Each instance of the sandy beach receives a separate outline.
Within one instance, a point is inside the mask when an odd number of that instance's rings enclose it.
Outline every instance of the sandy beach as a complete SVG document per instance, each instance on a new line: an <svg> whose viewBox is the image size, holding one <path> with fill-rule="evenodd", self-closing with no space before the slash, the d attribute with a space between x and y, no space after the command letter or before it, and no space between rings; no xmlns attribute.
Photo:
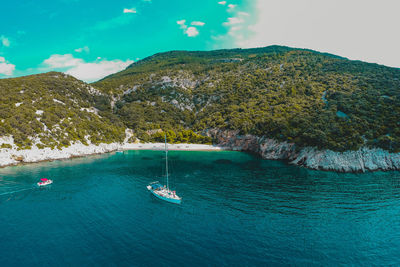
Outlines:
<svg viewBox="0 0 400 267"><path fill-rule="evenodd" d="M197 151L215 151L222 150L226 149L222 147L212 145L196 144L190 144L182 143L180 144L168 144L168 150ZM164 150L166 144L162 143L136 143L132 144L132 143L123 145L118 149L123 150Z"/></svg>

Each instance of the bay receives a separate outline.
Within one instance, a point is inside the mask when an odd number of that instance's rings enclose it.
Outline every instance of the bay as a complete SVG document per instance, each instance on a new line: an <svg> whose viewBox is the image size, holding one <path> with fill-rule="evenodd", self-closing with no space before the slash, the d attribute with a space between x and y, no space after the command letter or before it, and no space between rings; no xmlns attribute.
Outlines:
<svg viewBox="0 0 400 267"><path fill-rule="evenodd" d="M381 172L350 174L316 171L289 165L283 162L263 160L256 156L244 153L227 151L207 152L170 151L171 185L183 199L182 205L170 204L155 198L145 189L148 183L157 180L163 182L163 151L127 151L120 153L10 167L0 169L0 266L172 266L210 266L322 265L399 265L398 254L400 250L400 172ZM36 188L35 183L42 177L53 179L54 183L46 188Z"/></svg>

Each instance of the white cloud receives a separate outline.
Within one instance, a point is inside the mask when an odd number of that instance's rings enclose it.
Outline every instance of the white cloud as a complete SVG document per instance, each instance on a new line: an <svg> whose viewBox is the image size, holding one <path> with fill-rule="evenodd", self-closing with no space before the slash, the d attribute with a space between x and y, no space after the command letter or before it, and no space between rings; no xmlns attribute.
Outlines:
<svg viewBox="0 0 400 267"><path fill-rule="evenodd" d="M51 56L43 62L44 66L45 66L44 70L54 70L61 71L65 73L87 82L93 82L113 73L120 71L124 69L128 66L133 63L133 60L129 60L124 61L120 60L108 60L99 58L93 62L87 62L80 58L74 58L72 54L68 54L62 55L56 54Z"/></svg>
<svg viewBox="0 0 400 267"><path fill-rule="evenodd" d="M245 38L245 34L243 32L244 27L240 25L238 26L234 26L230 27L228 32L228 36L232 38L238 42L240 42L244 40Z"/></svg>
<svg viewBox="0 0 400 267"><path fill-rule="evenodd" d="M228 4L228 11L232 11L236 6L237 8L237 5L233 4Z"/></svg>
<svg viewBox="0 0 400 267"><path fill-rule="evenodd" d="M227 28L227 33L210 37L215 41L213 47L215 49L227 48L231 48L240 46L241 42L247 38L250 35L248 27L254 19L249 13L235 9L236 10L232 10L238 5L233 5L229 4L231 10L228 9L228 12L232 14L230 18L229 16L226 21L221 24Z"/></svg>
<svg viewBox="0 0 400 267"><path fill-rule="evenodd" d="M177 24L180 25L181 30L182 29L186 29L187 28L186 21L184 18L183 20L181 20L177 21Z"/></svg>
<svg viewBox="0 0 400 267"><path fill-rule="evenodd" d="M245 21L241 18L237 17L229 17L227 22L224 22L223 25L228 26L242 23Z"/></svg>
<svg viewBox="0 0 400 267"><path fill-rule="evenodd" d="M58 54L53 54L55 55L51 55L50 58L46 59L43 63L48 66L52 68L63 68L74 67L78 65L83 63L83 60L78 58L73 58L75 57L71 54L66 54L62 55Z"/></svg>
<svg viewBox="0 0 400 267"><path fill-rule="evenodd" d="M230 29L230 33L233 34L231 33L236 32L243 29L243 27L241 26L232 26Z"/></svg>
<svg viewBox="0 0 400 267"><path fill-rule="evenodd" d="M135 8L127 9L129 8L124 8L123 11L123 13L137 13L137 12Z"/></svg>
<svg viewBox="0 0 400 267"><path fill-rule="evenodd" d="M1 44L6 47L9 47L10 46L10 42L9 38L8 38L3 35L1 35L0 38Z"/></svg>
<svg viewBox="0 0 400 267"><path fill-rule="evenodd" d="M246 12L239 11L237 14L240 16L249 16L250 14Z"/></svg>
<svg viewBox="0 0 400 267"><path fill-rule="evenodd" d="M400 54L397 50L400 46L400 35L396 33L400 24L400 17L397 12L400 8L400 1L396 0L377 1L369 0L340 0L332 1L310 0L304 1L282 0L278 1L272 0L257 0L252 16L256 20L250 25L245 27L241 32L246 38L235 40L235 46L246 47L255 47L276 44L304 48L308 48L324 52L329 52L353 59L379 63L391 66L400 67Z"/></svg>
<svg viewBox="0 0 400 267"><path fill-rule="evenodd" d="M189 37L194 37L198 35L199 33L199 32L196 27L188 27L186 31L185 30L185 34Z"/></svg>
<svg viewBox="0 0 400 267"><path fill-rule="evenodd" d="M221 1L219 2L218 3L218 4L223 5L227 4L226 3L226 1Z"/></svg>
<svg viewBox="0 0 400 267"><path fill-rule="evenodd" d="M73 50L78 53L85 52L89 52L89 47L87 46L86 46L79 48Z"/></svg>
<svg viewBox="0 0 400 267"><path fill-rule="evenodd" d="M100 79L108 75L115 73L124 69L128 66L134 62L131 60L121 61L123 60L112 60L110 61L106 60L102 60L97 62L79 64L79 65L66 71L66 73L71 75L79 79L89 82L95 81Z"/></svg>
<svg viewBox="0 0 400 267"><path fill-rule="evenodd" d="M177 24L180 25L180 28L183 29L183 33L187 35L189 37L194 37L198 35L199 33L198 29L197 28L192 26L188 27L186 24L186 20L184 18L183 20L179 20L178 19ZM190 25L201 26L202 26L206 23L198 21L194 21L190 23L192 24Z"/></svg>
<svg viewBox="0 0 400 267"><path fill-rule="evenodd" d="M204 22L198 21L195 21L191 22L191 25L198 26L203 26L206 24Z"/></svg>
<svg viewBox="0 0 400 267"><path fill-rule="evenodd" d="M8 76L12 76L15 69L15 65L8 62L4 57L0 57L0 75L2 74Z"/></svg>

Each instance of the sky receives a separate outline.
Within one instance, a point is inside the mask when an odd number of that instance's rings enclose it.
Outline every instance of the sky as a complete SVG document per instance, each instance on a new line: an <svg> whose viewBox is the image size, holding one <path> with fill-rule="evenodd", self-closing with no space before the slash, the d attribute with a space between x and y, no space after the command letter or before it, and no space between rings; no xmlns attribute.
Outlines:
<svg viewBox="0 0 400 267"><path fill-rule="evenodd" d="M400 68L400 35L398 31L400 24L400 1L396 0L228 0L96 0L20 0L18 1L1 1L0 6L0 78L7 78L52 71L61 71L88 82L92 82L111 74L122 70L134 62L156 53L174 50L213 50L213 49L262 47L272 45L283 45L332 53L354 60L359 60Z"/></svg>

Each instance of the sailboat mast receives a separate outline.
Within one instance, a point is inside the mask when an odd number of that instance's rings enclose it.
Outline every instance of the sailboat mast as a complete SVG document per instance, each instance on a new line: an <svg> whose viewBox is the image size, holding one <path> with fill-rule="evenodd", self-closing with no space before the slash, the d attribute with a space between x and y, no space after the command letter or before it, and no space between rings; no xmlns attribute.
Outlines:
<svg viewBox="0 0 400 267"><path fill-rule="evenodd" d="M169 189L168 173L168 152L167 148L166 133L165 136L165 145L166 161L166 173L167 185L167 189Z"/></svg>

